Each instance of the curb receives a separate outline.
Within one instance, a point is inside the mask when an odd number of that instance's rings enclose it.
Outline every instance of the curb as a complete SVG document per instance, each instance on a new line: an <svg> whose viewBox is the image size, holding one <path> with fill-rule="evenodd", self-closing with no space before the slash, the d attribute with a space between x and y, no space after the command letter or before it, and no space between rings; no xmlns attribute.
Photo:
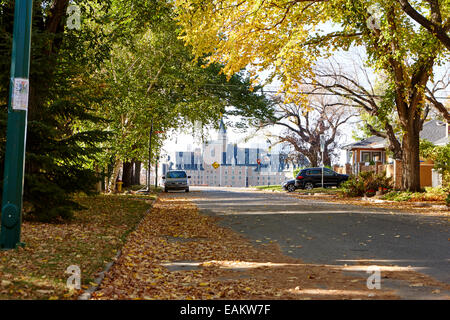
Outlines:
<svg viewBox="0 0 450 320"><path fill-rule="evenodd" d="M121 249L119 249L116 255L113 260L107 264L105 270L104 270L98 274L100 275L93 281L97 284L94 286L89 287L84 293L79 296L77 300L90 300L94 292L97 291L106 274L111 268L114 264L119 258L121 254Z"/></svg>
<svg viewBox="0 0 450 320"><path fill-rule="evenodd" d="M108 263L103 271L99 273L99 275L93 282L97 284L92 286L91 286L80 295L77 299L78 300L90 300L94 292L97 291L106 274L120 257L123 249L119 249L116 254L112 261ZM156 201L156 199L151 201L151 206L145 214L143 218L144 219L147 214L152 210L153 206ZM137 228L141 222L140 222L136 225L136 230Z"/></svg>

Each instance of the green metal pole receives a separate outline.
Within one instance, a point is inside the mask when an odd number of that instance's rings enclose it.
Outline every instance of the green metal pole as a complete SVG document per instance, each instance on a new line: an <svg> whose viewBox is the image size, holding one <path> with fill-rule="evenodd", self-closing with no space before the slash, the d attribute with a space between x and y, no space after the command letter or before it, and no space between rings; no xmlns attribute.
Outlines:
<svg viewBox="0 0 450 320"><path fill-rule="evenodd" d="M32 6L34 0L15 0L15 7L13 37L10 87L8 109L7 136L5 159L1 217L0 246L1 249L13 249L20 245L24 245L20 242L21 226L21 218L24 171L26 136L29 83L30 50L31 44Z"/></svg>

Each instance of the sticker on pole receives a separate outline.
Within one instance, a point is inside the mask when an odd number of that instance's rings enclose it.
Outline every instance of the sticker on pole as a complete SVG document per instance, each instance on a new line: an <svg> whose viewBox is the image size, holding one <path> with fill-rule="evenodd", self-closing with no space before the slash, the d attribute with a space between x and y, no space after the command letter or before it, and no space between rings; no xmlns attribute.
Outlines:
<svg viewBox="0 0 450 320"><path fill-rule="evenodd" d="M15 110L27 110L28 108L29 86L29 81L28 79L20 78L14 78L13 81L12 104L12 109Z"/></svg>

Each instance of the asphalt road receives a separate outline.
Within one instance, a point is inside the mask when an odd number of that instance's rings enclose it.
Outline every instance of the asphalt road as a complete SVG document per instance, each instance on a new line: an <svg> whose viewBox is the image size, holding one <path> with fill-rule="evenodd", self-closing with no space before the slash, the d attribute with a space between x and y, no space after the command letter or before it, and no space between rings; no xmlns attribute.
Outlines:
<svg viewBox="0 0 450 320"><path fill-rule="evenodd" d="M441 216L427 216L389 211L387 209L335 204L317 200L298 199L283 193L269 193L245 189L190 187L194 191L201 191L191 193L193 199L203 214L221 217L220 224L231 228L258 244L275 240L280 246L284 254L300 259L306 263L345 265L357 264L356 260L364 259L374 264L381 265L411 266L420 272L429 275L442 282L450 284L450 246L449 219ZM432 298L425 289L411 287L396 283L389 283L405 298Z"/></svg>

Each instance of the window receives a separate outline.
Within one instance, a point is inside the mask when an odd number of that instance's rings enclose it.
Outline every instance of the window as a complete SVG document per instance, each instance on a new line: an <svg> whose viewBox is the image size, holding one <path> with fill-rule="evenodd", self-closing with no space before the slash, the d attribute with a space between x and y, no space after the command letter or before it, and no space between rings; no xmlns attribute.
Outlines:
<svg viewBox="0 0 450 320"><path fill-rule="evenodd" d="M370 152L362 152L361 155L361 162L369 162L371 161Z"/></svg>
<svg viewBox="0 0 450 320"><path fill-rule="evenodd" d="M315 170L310 170L308 171L308 175L321 175L321 169L313 169Z"/></svg>
<svg viewBox="0 0 450 320"><path fill-rule="evenodd" d="M324 175L329 176L333 176L334 174L334 172L332 170L328 169L324 169Z"/></svg>
<svg viewBox="0 0 450 320"><path fill-rule="evenodd" d="M372 160L375 162L379 162L383 161L381 159L381 152L373 152L372 155Z"/></svg>
<svg viewBox="0 0 450 320"><path fill-rule="evenodd" d="M186 172L182 171L171 171L173 172L168 172L167 174L167 178L185 178L187 177Z"/></svg>

